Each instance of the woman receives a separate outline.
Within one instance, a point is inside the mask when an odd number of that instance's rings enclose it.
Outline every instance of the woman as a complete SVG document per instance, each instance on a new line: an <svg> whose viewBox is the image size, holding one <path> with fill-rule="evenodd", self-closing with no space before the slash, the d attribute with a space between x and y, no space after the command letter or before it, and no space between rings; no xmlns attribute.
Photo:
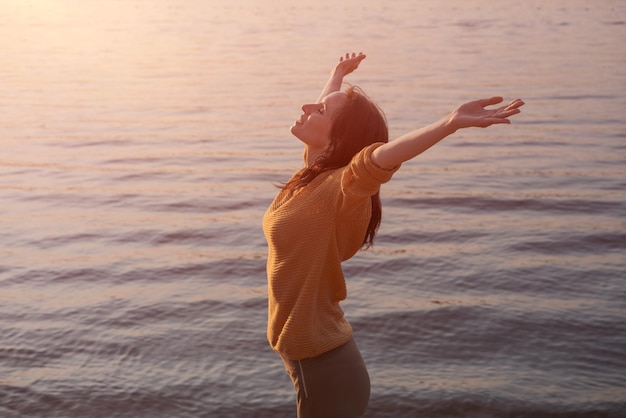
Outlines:
<svg viewBox="0 0 626 418"><path fill-rule="evenodd" d="M272 347L281 357L296 389L298 417L354 417L363 415L370 396L370 382L366 368L339 303L346 297L346 288L341 263L354 255L360 248L372 245L376 231L381 220L380 185L388 181L403 162L413 158L459 129L469 127L486 127L494 124L509 123L508 117L520 112L522 100L516 100L500 108L488 110L484 107L502 102L500 97L474 101L463 105L438 122L414 131L388 143L388 130L383 113L357 87L340 92L344 77L354 71L366 55L353 53L340 58L318 100L314 103L302 106L303 113L291 128L291 133L304 143L304 167L284 185L264 216L263 225L269 248L267 264L268 286L268 339Z"/></svg>

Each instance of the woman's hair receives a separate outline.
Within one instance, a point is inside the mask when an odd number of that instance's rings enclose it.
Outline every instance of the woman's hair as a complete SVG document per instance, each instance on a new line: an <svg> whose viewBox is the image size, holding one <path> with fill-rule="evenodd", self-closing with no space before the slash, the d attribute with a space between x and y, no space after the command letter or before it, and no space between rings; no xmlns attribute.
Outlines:
<svg viewBox="0 0 626 418"><path fill-rule="evenodd" d="M363 91L357 86L350 86L346 92L348 100L335 114L330 132L330 143L324 154L317 158L313 164L298 173L284 185L283 189L292 192L307 185L321 173L348 165L354 156L364 148L376 142L388 143L388 129L385 116L381 109L365 95ZM373 245L374 237L381 222L382 214L382 209L379 192L371 197L372 211L370 221L362 244L367 247Z"/></svg>

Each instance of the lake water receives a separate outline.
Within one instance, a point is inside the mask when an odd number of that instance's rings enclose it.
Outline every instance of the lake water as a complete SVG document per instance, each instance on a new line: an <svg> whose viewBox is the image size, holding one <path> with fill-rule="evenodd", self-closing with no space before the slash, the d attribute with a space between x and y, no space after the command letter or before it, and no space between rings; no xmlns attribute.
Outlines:
<svg viewBox="0 0 626 418"><path fill-rule="evenodd" d="M276 190L301 164L301 144L287 133L302 105L315 99L341 53L361 50L369 56L347 81L361 86L386 111L392 137L434 121L464 101L494 95L524 99L527 104L511 125L462 131L406 165L381 189L385 215L375 246L345 263L349 296L343 305L370 372L373 390L367 417L626 417L626 2L605 0L444 1L320 1L312 3L240 0L0 0L0 417L293 417L296 403L290 380L265 340L266 312L265 242L260 221Z"/></svg>

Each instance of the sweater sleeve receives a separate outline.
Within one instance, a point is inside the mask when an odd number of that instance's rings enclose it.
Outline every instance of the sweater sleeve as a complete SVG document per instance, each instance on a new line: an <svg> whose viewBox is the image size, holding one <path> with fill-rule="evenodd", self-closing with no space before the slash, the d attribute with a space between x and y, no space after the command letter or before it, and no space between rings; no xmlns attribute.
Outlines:
<svg viewBox="0 0 626 418"><path fill-rule="evenodd" d="M372 151L383 144L377 143L365 148L354 157L350 164L343 169L341 176L341 190L337 207L336 226L336 239L341 259L345 261L353 256L362 246L371 215L371 197L379 191L380 185L390 180L392 176L399 167L390 170L386 170L379 167L371 160Z"/></svg>
<svg viewBox="0 0 626 418"><path fill-rule="evenodd" d="M399 166L389 170L384 169L376 165L372 160L372 152L377 148L383 145L383 143L375 143L361 150L352 160L342 173L341 185L343 198L343 206L355 204L367 197L370 197L378 192L381 184L388 182L396 171L401 167ZM349 207L343 208L349 211Z"/></svg>

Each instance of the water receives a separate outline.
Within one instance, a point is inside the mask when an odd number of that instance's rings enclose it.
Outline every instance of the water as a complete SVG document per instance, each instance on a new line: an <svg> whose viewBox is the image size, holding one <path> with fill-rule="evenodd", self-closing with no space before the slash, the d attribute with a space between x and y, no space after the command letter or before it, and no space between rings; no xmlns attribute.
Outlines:
<svg viewBox="0 0 626 418"><path fill-rule="evenodd" d="M511 126L461 132L405 165L383 189L384 219L375 247L345 263L350 295L344 305L372 377L372 396L367 417L626 417L626 223L626 139L625 4L619 1L488 2L451 0L436 2L292 2L135 0L81 2L77 0L1 0L0 17L0 336L0 417L295 417L291 382L266 341L265 243L259 223L279 184L300 166L301 145L287 133L302 104L316 98L334 61L345 51L365 51L369 57L349 80L365 89L387 113L392 137L435 120L463 101L496 94L528 102Z"/></svg>

